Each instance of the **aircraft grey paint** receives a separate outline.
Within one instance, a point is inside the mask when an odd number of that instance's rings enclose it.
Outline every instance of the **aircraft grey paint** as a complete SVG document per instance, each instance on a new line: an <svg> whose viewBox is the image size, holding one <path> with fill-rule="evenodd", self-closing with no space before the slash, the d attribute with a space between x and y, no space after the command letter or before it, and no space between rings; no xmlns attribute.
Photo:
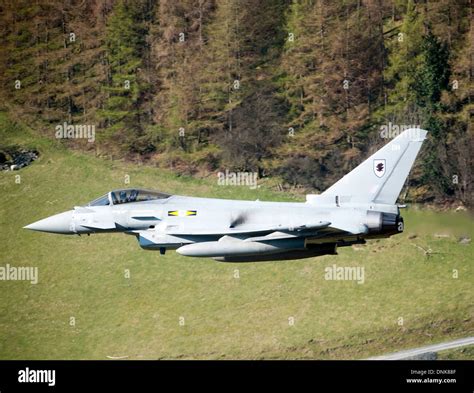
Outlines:
<svg viewBox="0 0 474 393"><path fill-rule="evenodd" d="M181 255L193 257L211 257L218 261L235 262L267 261L297 259L337 253L337 247L366 243L366 239L385 238L403 231L403 221L396 201L428 131L410 128L399 135L320 195L307 195L305 203L294 203L230 200L181 196L138 189L128 189L112 191L85 206L46 218L24 227L31 230L63 234L84 234L108 232L119 232L135 235L141 247L150 250L159 250L162 255L168 249L175 249Z"/></svg>

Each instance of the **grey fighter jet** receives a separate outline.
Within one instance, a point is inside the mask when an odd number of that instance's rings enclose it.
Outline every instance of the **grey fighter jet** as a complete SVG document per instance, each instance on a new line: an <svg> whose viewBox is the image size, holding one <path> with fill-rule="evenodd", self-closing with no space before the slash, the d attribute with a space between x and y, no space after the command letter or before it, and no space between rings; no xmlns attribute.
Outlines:
<svg viewBox="0 0 474 393"><path fill-rule="evenodd" d="M162 255L168 249L174 249L183 256L212 258L219 261L240 262L288 260L335 254L338 247L365 243L367 239L385 238L403 231L403 221L396 201L427 133L420 129L409 129L400 134L320 195L306 195L306 202L295 203L231 200L180 196L139 189L125 189L112 191L84 206L40 220L25 227L31 230L63 234L81 234L119 232L135 235L141 247L148 250L159 250Z"/></svg>

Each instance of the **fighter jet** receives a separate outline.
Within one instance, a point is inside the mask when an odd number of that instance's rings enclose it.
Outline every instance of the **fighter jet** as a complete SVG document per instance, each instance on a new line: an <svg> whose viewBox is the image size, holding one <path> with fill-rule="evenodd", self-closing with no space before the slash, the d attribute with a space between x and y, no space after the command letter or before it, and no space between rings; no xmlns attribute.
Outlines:
<svg viewBox="0 0 474 393"><path fill-rule="evenodd" d="M169 248L184 256L210 258L226 262L243 262L289 260L313 257L337 253L337 248L357 244L364 244L369 239L386 238L404 231L404 222L396 201L428 131L417 129L409 129L400 134L321 194L307 194L305 202L276 202L231 200L182 196L140 189L123 189L111 191L86 205L41 220L24 227L31 230L62 234L84 234L118 232L135 235L141 248L148 250L159 250L163 255Z"/></svg>

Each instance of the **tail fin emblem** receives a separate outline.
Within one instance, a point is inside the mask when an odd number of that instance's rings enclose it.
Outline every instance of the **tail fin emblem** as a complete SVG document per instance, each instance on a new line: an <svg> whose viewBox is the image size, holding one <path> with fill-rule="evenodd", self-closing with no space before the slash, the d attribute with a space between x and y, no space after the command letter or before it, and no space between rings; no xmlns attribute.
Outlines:
<svg viewBox="0 0 474 393"><path fill-rule="evenodd" d="M386 160L384 159L374 159L373 164L373 169L376 176L380 178L384 176L386 169Z"/></svg>

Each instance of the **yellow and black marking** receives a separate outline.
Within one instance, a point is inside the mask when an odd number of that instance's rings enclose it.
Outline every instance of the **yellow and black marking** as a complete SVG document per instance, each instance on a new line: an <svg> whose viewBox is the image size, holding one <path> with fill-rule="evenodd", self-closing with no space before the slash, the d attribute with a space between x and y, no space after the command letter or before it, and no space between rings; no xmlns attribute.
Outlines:
<svg viewBox="0 0 474 393"><path fill-rule="evenodd" d="M184 211L178 210L174 210L172 211L168 211L168 216L196 216L197 214L197 210L188 210Z"/></svg>

